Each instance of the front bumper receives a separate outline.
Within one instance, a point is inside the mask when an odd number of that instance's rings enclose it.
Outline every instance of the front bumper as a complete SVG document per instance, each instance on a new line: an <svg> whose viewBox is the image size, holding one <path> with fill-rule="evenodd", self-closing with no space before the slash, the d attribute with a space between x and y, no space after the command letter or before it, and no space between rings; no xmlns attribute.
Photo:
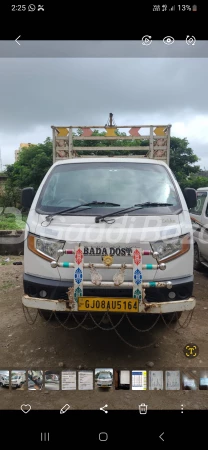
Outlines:
<svg viewBox="0 0 208 450"><path fill-rule="evenodd" d="M134 314L145 313L159 314L168 313L186 311L193 310L196 305L196 301L194 297L184 300L153 303L148 302L139 304L139 312ZM76 312L76 314L80 314L79 312L67 307L67 301L52 300L30 297L25 294L22 298L22 302L25 307L52 311L61 312ZM105 311L104 311L99 314L103 314ZM83 314L83 312L80 313Z"/></svg>
<svg viewBox="0 0 208 450"><path fill-rule="evenodd" d="M71 308L69 308L67 292L68 288L73 286L72 281L63 281L59 280L45 279L26 274L24 274L23 282L25 295L22 298L22 302L25 307L61 312L76 312L76 314L83 314L83 312L76 311ZM192 296L193 288L193 279L192 275L187 277L175 280L171 280L172 285L172 289L162 288L147 288L145 303L139 303L139 313L145 313L159 314L175 312L179 312L193 310L196 304L196 299ZM117 298L122 297L132 298L132 289L119 287L114 288L92 287L86 287L84 290L84 296L111 297ZM173 301L169 297L169 292L175 292L175 297ZM40 294L41 290L47 293L46 298L41 298ZM95 314L102 314L106 311L100 312Z"/></svg>

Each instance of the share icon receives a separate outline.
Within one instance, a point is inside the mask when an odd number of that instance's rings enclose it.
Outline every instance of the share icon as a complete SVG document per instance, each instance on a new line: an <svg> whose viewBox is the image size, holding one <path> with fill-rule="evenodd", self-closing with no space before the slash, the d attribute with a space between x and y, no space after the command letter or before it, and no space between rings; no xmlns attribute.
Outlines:
<svg viewBox="0 0 208 450"><path fill-rule="evenodd" d="M108 407L107 403L106 405L100 408L100 410L101 410L107 414L108 412L108 411L104 409Z"/></svg>

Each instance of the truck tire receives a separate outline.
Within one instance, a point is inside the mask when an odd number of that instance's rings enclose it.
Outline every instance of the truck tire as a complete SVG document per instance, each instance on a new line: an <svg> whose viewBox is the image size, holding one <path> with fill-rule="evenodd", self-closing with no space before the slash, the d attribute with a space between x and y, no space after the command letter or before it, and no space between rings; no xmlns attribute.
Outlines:
<svg viewBox="0 0 208 450"><path fill-rule="evenodd" d="M200 261L200 253L198 247L198 246L195 242L194 247L194 270L200 271L202 269L202 265Z"/></svg>
<svg viewBox="0 0 208 450"><path fill-rule="evenodd" d="M180 318L182 314L182 312L174 312L172 313L167 313L163 314L164 320L167 324L167 325L172 323L176 323Z"/></svg>

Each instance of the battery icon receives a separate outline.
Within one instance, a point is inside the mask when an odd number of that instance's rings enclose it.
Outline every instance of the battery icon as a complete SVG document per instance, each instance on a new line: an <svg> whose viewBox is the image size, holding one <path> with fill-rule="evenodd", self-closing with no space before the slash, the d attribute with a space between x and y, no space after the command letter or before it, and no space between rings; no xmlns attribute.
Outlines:
<svg viewBox="0 0 208 450"><path fill-rule="evenodd" d="M193 5L192 7L192 11L196 12L197 10L197 5Z"/></svg>

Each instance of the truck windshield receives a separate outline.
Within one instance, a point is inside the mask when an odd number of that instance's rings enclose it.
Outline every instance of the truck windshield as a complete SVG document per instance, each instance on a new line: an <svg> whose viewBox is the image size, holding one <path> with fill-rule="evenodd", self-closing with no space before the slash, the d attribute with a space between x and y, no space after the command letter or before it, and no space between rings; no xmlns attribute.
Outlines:
<svg viewBox="0 0 208 450"><path fill-rule="evenodd" d="M102 215L106 212L126 208L139 203L150 202L169 203L173 205L162 208L162 214L173 214L177 209L181 209L180 201L174 184L174 180L165 167L159 164L126 162L124 162L68 163L55 166L47 178L43 187L38 201L36 210L41 213L53 213L58 212L66 208L72 208L78 204L95 203L90 205L90 209L79 213L79 208L68 213L71 214L97 215L98 209L102 210ZM151 207L143 209L142 215L146 213L148 209L148 214L152 213ZM120 205L118 206L114 205L106 202L110 202ZM141 214L141 211L137 210L136 214Z"/></svg>
<svg viewBox="0 0 208 450"><path fill-rule="evenodd" d="M107 379L111 378L110 374L102 373L100 373L98 378L101 379Z"/></svg>

